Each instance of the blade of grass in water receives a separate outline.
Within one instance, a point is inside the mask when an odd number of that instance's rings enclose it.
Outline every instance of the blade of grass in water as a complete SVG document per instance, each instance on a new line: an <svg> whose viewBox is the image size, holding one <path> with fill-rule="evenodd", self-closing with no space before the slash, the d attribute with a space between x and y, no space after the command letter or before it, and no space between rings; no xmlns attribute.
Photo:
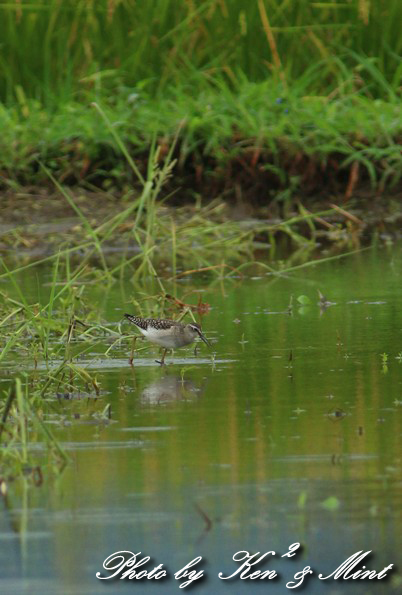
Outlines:
<svg viewBox="0 0 402 595"><path fill-rule="evenodd" d="M96 232L92 228L88 220L79 208L78 206L69 194L54 177L45 165L39 161L39 164L53 183L78 215L88 235L92 239L101 260L101 261L106 274L108 271L108 269L106 261L98 238Z"/></svg>

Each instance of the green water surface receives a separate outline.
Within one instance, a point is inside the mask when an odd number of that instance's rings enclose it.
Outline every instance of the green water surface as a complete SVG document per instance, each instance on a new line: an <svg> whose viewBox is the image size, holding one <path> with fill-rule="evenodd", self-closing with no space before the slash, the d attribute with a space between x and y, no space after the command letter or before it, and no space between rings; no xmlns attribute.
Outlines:
<svg viewBox="0 0 402 595"><path fill-rule="evenodd" d="M45 469L41 488L15 482L2 502L0 564L0 591L6 593L180 593L174 573L195 557L202 556L201 568L206 576L193 587L195 593L289 592L285 584L308 564L315 572L308 580L307 593L369 593L396 592L400 580L396 569L384 580L318 580L318 573L330 574L347 558L359 550L374 552L363 564L378 571L392 563L400 567L401 501L402 321L402 246L384 250L374 248L338 261L304 269L278 279L265 275L221 281L189 278L174 288L180 298L192 289L202 290L201 297L212 309L202 319L203 330L213 343L213 358L203 343L195 357L192 348L177 350L163 369L154 362L158 355L156 347L139 353L132 368L128 363L129 345L116 346L106 358L102 344L84 354L79 363L97 376L101 389L99 400L55 397L55 417L48 416L47 423L73 460L59 478ZM169 573L167 580L98 580L95 574L110 575L101 567L106 557L122 549L152 557L148 569L162 563ZM99 283L84 289L106 320L116 324L130 305L135 290L129 281L107 289ZM228 576L239 567L231 558L239 550L263 553L276 550L259 568L276 570L280 576L274 580L219 580L218 572ZM18 281L33 301L45 293L51 270L25 274ZM32 371L33 363L11 353L0 373L5 384L17 373L16 366ZM90 413L107 405L111 405L111 422L97 421ZM293 559L280 558L295 541L303 545ZM39 443L32 446L46 462L44 446ZM319 306L318 289L332 305ZM308 296L311 304L303 305L296 300L300 296Z"/></svg>

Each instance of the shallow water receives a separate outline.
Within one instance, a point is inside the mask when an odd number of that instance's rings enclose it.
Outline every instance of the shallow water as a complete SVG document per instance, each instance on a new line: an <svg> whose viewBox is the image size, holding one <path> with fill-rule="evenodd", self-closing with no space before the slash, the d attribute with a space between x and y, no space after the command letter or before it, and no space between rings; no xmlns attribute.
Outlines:
<svg viewBox="0 0 402 595"><path fill-rule="evenodd" d="M133 368L128 365L129 349L116 347L107 358L101 344L79 362L97 375L101 388L100 399L55 394L55 417L46 420L73 460L60 477L48 476L40 488L11 484L7 498L2 500L0 564L0 590L7 593L59 593L180 592L174 573L199 555L206 577L194 584L195 593L247 593L264 589L284 594L293 575L309 564L315 573L308 578L307 593L383 593L396 586L396 572L389 572L389 580L318 580L318 573L330 574L354 552L372 550L374 554L355 568L381 569L392 563L400 567L401 503L401 478L402 336L402 246L385 251L374 248L346 259L301 270L283 278L262 277L211 284L197 280L203 299L212 305L211 312L202 319L203 329L213 342L213 359L202 343L196 356L191 348L177 351L164 369L154 363L158 353L154 348L139 353ZM162 563L170 575L163 581L99 581L95 574L110 575L101 566L107 556L122 549L152 557L149 569ZM276 570L281 575L275 580L219 580L218 572L228 576L239 567L231 558L238 551L277 552L258 568ZM108 321L117 322L127 310L132 286L115 284L108 293L96 286L85 289ZM16 366L34 367L14 352L0 370L5 384L16 374ZM27 295L38 296L37 273L20 278ZM91 414L110 403L111 420L100 420ZM293 558L280 558L295 541L303 546ZM318 306L318 289L333 305ZM41 457L46 457L43 444L32 445ZM302 306L296 297L309 296L311 304ZM47 269L41 271L41 284L51 278ZM180 285L178 292L190 289L192 280ZM292 313L287 309L293 295Z"/></svg>

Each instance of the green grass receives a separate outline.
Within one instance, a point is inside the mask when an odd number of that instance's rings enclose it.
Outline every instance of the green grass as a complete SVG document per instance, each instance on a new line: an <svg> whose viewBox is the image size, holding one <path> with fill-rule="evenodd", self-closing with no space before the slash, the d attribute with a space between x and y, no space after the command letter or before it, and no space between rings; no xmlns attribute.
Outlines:
<svg viewBox="0 0 402 595"><path fill-rule="evenodd" d="M43 183L46 176L38 166L37 158L63 182L128 192L134 182L146 177L146 158L151 146L170 147L179 130L175 177L194 186L194 176L212 194L226 191L224 182L235 168L248 171L251 179L264 171L263 183L277 190L289 187L292 176L299 176L303 185L306 162L293 166L304 159L324 172L327 180L344 170L346 178L354 164L359 164L359 176L378 190L397 185L402 171L400 144L402 135L400 96L402 72L400 24L401 10L400 0L332 2L269 0L252 2L203 0L197 3L167 0L139 3L132 0L64 3L52 0L45 4L33 2L0 4L0 38L3 43L0 66L0 165L3 186L15 189L22 185ZM99 113L89 106L94 102L100 105L113 127L108 129ZM259 202L276 198L257 196ZM253 173L247 166L258 163Z"/></svg>
<svg viewBox="0 0 402 595"><path fill-rule="evenodd" d="M345 71L351 74L357 65L354 55L365 56L380 71L391 86L401 74L400 57L402 46L400 31L401 6L399 0L325 2L274 0L259 0L247 3L237 0L203 0L199 2L160 0L139 3L134 0L88 2L84 0L68 3L51 0L41 4L33 0L23 2L1 2L0 7L0 38L3 43L0 66L0 96L3 101L12 102L17 98L22 108L26 98L35 98L50 105L92 89L97 92L105 88L114 93L119 85L132 91L148 88L153 93L187 83L191 89L195 71L208 79L222 73L230 83L244 72L251 81L261 81L272 76L289 88L314 64L320 63L320 72L309 92L327 94L344 80ZM383 96L383 83L370 74L368 81L374 93Z"/></svg>
<svg viewBox="0 0 402 595"><path fill-rule="evenodd" d="M144 92L132 105L126 93L105 98L101 104L113 128L125 144L144 175L144 159L156 138L161 148L169 147L180 129L176 152L177 162L174 173L178 179L191 175L198 168L204 183L216 179L221 189L225 176L232 177L230 167L244 168L242 157L249 163L255 158L260 162L251 178L264 172L274 180L273 189L288 186L293 164L304 157L322 168L331 167L331 160L347 173L352 163L357 162L373 187L383 188L398 183L402 170L400 144L402 136L402 123L399 100L391 92L387 99L373 99L359 92L330 97L306 95L301 81L285 94L280 95L280 88L269 82L252 83L243 79L235 89L221 80L198 85L196 94L191 95L183 88L171 88L161 96L151 97ZM38 159L60 178L69 182L128 192L139 179L138 174L128 167L121 147L89 102L85 104L73 102L62 106L55 113L46 111L30 101L27 116L22 116L18 108L0 107L0 167L3 173L3 185L14 188L21 184L42 183L48 176L38 168Z"/></svg>
<svg viewBox="0 0 402 595"><path fill-rule="evenodd" d="M128 176L133 180L138 192L129 188L118 213L97 222L92 213L96 206L85 213L78 205L73 194L59 182L51 170L52 164L46 155L33 155L32 159L38 170L57 189L58 199L74 211L80 223L74 232L55 235L55 255L18 266L14 272L19 273L39 264L54 261L53 287L47 312L50 321L53 302L59 294L54 293L59 264L66 260L67 281L60 293L68 292L78 278L87 283L105 281L110 283L128 276L135 280L142 280L151 277L156 279L161 292L166 294L161 277L175 279L187 269L207 271L220 276L232 270L254 266L257 259L272 274L282 274L283 268L278 270L266 262L279 256L276 246L278 237L287 237L291 246L296 249L291 265L298 266L313 262L317 245L324 237L331 242L330 233L336 245L341 237L342 250L357 246L359 233L352 227L348 229L348 213L336 206L317 212L308 211L298 197L292 205L298 187L297 176L291 178L292 185L277 194L276 200L282 204L283 217L274 221L236 221L227 216L225 204L221 201L211 201L205 207L199 199L192 206L170 209L165 207L166 189L175 167L183 152L185 125L182 121L172 129L170 148L168 135L163 142L156 143L155 135L149 140L150 150L147 159L142 161L143 174L132 158L122 132L114 123L111 116L96 103L91 106L104 133L126 159ZM120 242L120 252L114 261L106 258L104 251L106 243L116 241ZM3 233L3 241L12 245L25 234L17 227ZM29 313L34 325L38 316L26 303L23 292L16 287L20 302L12 302ZM323 218L337 211L346 214L345 226L326 222ZM0 278L9 278L15 287L13 274L4 262ZM244 147L254 153L264 151L260 143ZM48 346L48 335L38 328L42 346ZM74 270L70 266L70 258L75 252L80 254L79 260L74 259ZM219 146L224 166L230 158ZM281 168L272 166L277 176L282 177ZM232 148L232 159L238 158L237 148ZM267 188L262 199L269 200L270 194ZM391 170L396 180L399 170ZM254 130L263 128L261 120ZM282 102L274 102L282 110ZM208 136L212 140L212 129Z"/></svg>

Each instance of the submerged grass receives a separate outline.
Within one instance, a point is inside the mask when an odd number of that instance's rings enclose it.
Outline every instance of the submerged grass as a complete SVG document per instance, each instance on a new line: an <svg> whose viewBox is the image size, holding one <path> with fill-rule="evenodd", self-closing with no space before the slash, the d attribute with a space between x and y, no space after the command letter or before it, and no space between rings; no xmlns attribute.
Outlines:
<svg viewBox="0 0 402 595"><path fill-rule="evenodd" d="M7 484L21 477L30 476L34 484L39 485L43 482L37 483L38 477L43 478L43 457L34 454L29 447L39 441L43 443L51 456L50 466L60 472L61 472L70 459L58 442L44 420L46 407L38 391L32 390L31 381L27 373L23 373L20 377L16 377L12 384L6 399L0 401L1 413L0 436L1 443L0 458L0 470L3 495L7 488Z"/></svg>
<svg viewBox="0 0 402 595"><path fill-rule="evenodd" d="M28 470L37 470L31 475L34 483L38 473L42 476L50 472L61 472L70 459L49 427L49 420L63 420L64 408L59 397L71 399L76 395L84 395L86 403L92 396L95 400L102 395L95 375L89 373L79 361L83 354L106 336L114 337L119 333L101 326L88 325L67 315L75 310L76 296L70 291L67 305L63 298L64 288L58 289L64 272L57 259L54 268L49 300L46 304L37 303L31 304L25 299L21 308L13 309L14 300L3 293L2 312L10 310L1 322L2 330L0 361L3 367L7 365L10 388L3 392L0 402L1 421L0 426L0 474L3 490L7 488L7 484L20 477L26 477ZM98 406L91 408L89 415L104 424L102 413L105 409L105 403L100 401ZM67 285L69 289L78 277L72 277ZM13 282L14 292L19 293L18 282ZM9 277L14 277L15 272L9 272ZM82 331L77 332L78 325L82 326ZM31 448L39 444L40 449ZM92 318L88 309L88 319Z"/></svg>

